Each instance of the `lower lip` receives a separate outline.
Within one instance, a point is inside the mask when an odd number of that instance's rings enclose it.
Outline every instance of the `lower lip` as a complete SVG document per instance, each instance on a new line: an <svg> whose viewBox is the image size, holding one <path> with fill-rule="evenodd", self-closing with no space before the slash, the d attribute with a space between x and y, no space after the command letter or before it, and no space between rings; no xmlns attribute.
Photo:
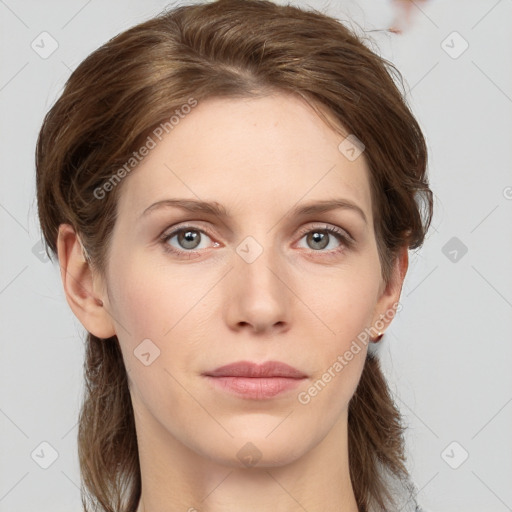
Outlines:
<svg viewBox="0 0 512 512"><path fill-rule="evenodd" d="M287 391L295 389L304 379L280 377L264 378L234 377L215 377L207 376L208 380L216 387L244 398L261 400L271 398Z"/></svg>

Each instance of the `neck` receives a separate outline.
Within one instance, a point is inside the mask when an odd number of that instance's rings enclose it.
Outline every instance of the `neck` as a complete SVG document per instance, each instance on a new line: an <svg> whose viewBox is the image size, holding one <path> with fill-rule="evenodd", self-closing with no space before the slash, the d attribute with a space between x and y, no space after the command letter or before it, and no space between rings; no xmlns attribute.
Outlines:
<svg viewBox="0 0 512 512"><path fill-rule="evenodd" d="M347 415L342 416L321 442L295 460L282 465L277 462L255 467L243 467L221 463L186 447L160 425L152 422L149 417L136 415L136 421L142 482L142 492L137 512L222 512L226 510L271 510L275 512L315 512L357 512L358 510L349 474L347 428Z"/></svg>

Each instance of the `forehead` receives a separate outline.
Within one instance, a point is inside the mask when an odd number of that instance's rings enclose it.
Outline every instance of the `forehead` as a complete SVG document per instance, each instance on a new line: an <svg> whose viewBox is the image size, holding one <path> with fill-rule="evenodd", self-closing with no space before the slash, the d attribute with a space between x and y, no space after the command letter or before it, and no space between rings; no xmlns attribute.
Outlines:
<svg viewBox="0 0 512 512"><path fill-rule="evenodd" d="M345 136L336 132L323 121L308 103L294 95L280 93L256 98L214 98L201 102L160 138L150 135L155 143L135 170L126 178L119 200L119 213L123 215L136 215L153 202L171 197L182 197L218 202L241 215L263 208L268 212L270 207L277 215L280 210L291 207L302 201L342 197L357 203L371 219L371 204L368 168L363 153L357 159L349 159L342 150Z"/></svg>

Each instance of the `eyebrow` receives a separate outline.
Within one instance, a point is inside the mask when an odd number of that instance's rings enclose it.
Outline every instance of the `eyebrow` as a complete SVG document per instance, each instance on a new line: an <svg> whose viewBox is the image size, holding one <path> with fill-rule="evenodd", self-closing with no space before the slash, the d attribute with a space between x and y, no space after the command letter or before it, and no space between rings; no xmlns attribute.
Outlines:
<svg viewBox="0 0 512 512"><path fill-rule="evenodd" d="M169 199L161 200L150 205L142 212L141 217L145 216L151 212L162 208L175 207L185 210L191 213L204 213L224 219L229 218L229 213L224 206L217 202L208 202L190 199L174 199ZM358 205L346 199L331 199L329 200L321 200L295 206L287 215L298 216L317 214L339 209L346 209L354 211L360 215L366 224L367 220L365 213Z"/></svg>

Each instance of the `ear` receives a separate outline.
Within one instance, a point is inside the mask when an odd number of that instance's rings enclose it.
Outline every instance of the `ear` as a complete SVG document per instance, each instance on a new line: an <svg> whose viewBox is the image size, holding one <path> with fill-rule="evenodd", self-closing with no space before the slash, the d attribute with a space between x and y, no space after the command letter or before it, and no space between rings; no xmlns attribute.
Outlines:
<svg viewBox="0 0 512 512"><path fill-rule="evenodd" d="M375 308L372 324L377 330L383 333L388 328L396 313L397 307L400 297L404 279L408 268L408 250L407 246L403 246L397 254L394 260L389 281L387 284L383 284L379 298Z"/></svg>
<svg viewBox="0 0 512 512"><path fill-rule="evenodd" d="M106 307L108 300L105 292L106 288L100 277L93 270L84 255L80 241L72 226L68 224L60 224L57 241L58 257L62 281L67 301L73 312L78 319L88 332L100 338L106 339L115 335L114 325Z"/></svg>

